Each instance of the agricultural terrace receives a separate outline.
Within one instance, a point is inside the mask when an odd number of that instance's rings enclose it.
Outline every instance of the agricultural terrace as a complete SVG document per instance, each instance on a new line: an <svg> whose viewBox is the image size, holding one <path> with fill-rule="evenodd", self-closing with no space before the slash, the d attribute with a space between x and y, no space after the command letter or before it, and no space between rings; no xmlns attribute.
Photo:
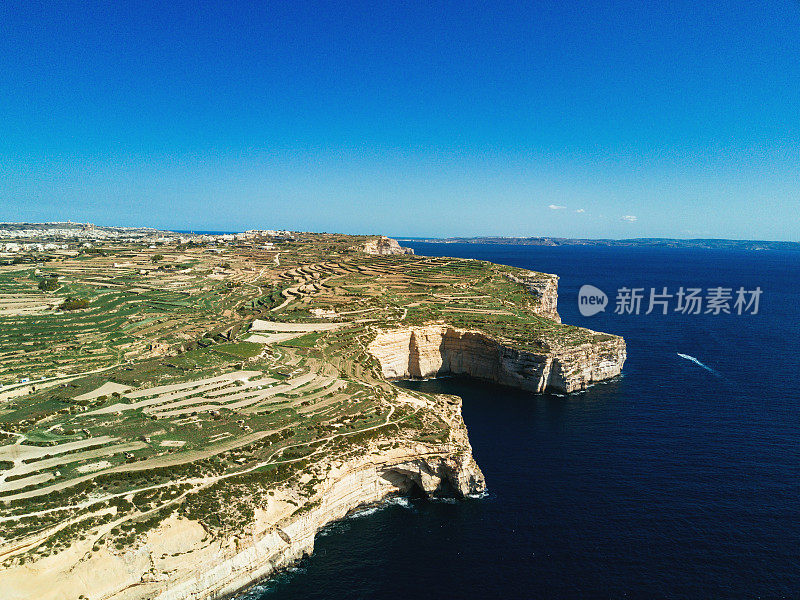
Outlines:
<svg viewBox="0 0 800 600"><path fill-rule="evenodd" d="M403 393L382 378L377 364L365 351L377 328L438 322L480 330L520 347L535 349L583 342L597 334L542 317L538 298L509 276L534 278L538 275L480 261L401 255L371 256L360 249L371 238L305 233L268 243L157 245L105 243L93 252L0 266L0 496L0 561L13 565L63 551L76 539L89 540L92 547L128 548L143 533L176 512L200 521L211 535L247 526L259 501L279 488L293 490L298 511L331 466L386 440L408 439L431 445L448 444L451 435L443 411L429 409L449 402L445 397Z"/></svg>

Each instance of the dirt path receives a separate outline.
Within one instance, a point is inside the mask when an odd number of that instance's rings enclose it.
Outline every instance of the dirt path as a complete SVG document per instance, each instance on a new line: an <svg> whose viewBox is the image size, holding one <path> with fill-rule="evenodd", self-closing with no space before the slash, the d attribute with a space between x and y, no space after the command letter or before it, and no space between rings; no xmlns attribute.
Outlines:
<svg viewBox="0 0 800 600"><path fill-rule="evenodd" d="M15 395L8 395L9 392L19 391L21 394L27 387L38 386L45 384L50 384L47 387L55 383L62 382L67 382L85 376L99 373L113 369L119 366L122 362L116 362L118 363L97 369L51 377L23 383L11 384L0 388L0 400L6 400L18 397Z"/></svg>
<svg viewBox="0 0 800 600"><path fill-rule="evenodd" d="M265 460L244 469L216 476L183 479L176 481L153 485L95 498L71 505L64 506L12 516L0 517L0 522L47 514L55 511L80 509L115 498L146 491L182 484L196 484L200 486L196 491L222 480L248 473L269 465L286 463L308 458L308 456L285 461L271 461L275 455L288 449L305 446L368 431L389 425L397 405L392 404L384 422L380 424L350 432L337 433L321 438L281 447L270 454ZM149 460L147 468L171 466L188 462L184 459L178 461L176 457L158 457L166 459L159 464L154 464L157 459ZM272 430L246 436L248 443L281 430ZM124 468L116 468L102 473L121 472L141 469L145 462L134 465L140 469ZM210 451L197 452L190 462L211 455ZM64 483L74 484L98 475L96 472L92 476L74 479ZM48 493L68 486L62 484L58 486L51 486L47 489ZM239 439L232 442L229 449L237 447L243 439ZM225 450L216 449L213 453L215 454Z"/></svg>

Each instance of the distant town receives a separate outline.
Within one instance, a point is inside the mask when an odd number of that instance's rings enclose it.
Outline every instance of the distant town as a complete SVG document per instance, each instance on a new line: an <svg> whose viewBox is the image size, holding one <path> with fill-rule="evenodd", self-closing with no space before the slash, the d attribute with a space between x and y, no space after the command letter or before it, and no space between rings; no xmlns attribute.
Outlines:
<svg viewBox="0 0 800 600"><path fill-rule="evenodd" d="M194 244L212 245L236 242L263 249L272 249L274 241L282 241L294 239L291 232L279 230L249 230L241 233L209 234L179 233L148 228L104 227L92 223L61 222L33 223L0 223L0 263L15 259L19 262L26 253L51 253L63 256L76 256L105 242L151 244L156 247L163 244ZM41 260L41 255L34 258Z"/></svg>

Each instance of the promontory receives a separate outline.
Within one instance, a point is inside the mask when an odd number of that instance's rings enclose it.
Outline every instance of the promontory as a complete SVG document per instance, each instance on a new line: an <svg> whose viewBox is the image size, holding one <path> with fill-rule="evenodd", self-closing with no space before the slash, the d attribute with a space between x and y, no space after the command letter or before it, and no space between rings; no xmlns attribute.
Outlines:
<svg viewBox="0 0 800 600"><path fill-rule="evenodd" d="M318 529L360 507L409 493L462 497L481 493L487 484L472 455L459 397L412 392L393 385L390 380L459 373L536 393L572 392L619 374L627 355L623 338L561 323L557 310L557 276L474 260L416 256L390 238L260 230L218 237L64 224L25 224L16 238L13 224L5 224L0 252L0 584L3 600L209 600L228 596L311 553Z"/></svg>

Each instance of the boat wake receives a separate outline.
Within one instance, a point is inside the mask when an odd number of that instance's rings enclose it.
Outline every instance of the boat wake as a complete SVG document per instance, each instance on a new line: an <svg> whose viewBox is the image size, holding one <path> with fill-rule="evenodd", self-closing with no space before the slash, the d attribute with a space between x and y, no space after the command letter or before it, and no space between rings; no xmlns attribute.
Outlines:
<svg viewBox="0 0 800 600"><path fill-rule="evenodd" d="M678 356L689 361L694 363L718 377L722 377L719 373L710 367L706 365L695 357L681 353L677 353Z"/></svg>

